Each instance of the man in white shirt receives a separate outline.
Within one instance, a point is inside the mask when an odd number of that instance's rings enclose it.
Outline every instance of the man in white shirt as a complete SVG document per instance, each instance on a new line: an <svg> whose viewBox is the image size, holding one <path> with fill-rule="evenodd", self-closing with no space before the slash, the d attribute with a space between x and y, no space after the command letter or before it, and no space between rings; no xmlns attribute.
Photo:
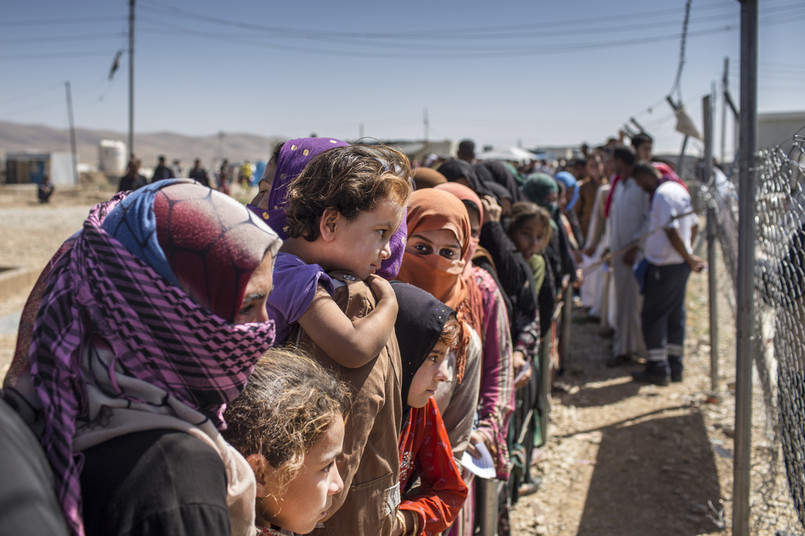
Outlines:
<svg viewBox="0 0 805 536"><path fill-rule="evenodd" d="M663 176L650 162L640 161L633 170L634 179L651 197L649 215L649 230L658 230L648 236L645 243L645 258L647 265L643 280L644 298L641 314L642 329L648 352L645 369L632 374L635 381L667 386L669 381L682 381L683 366L682 362L685 328L685 313L684 302L687 281L691 271L700 272L704 267L703 261L692 253L692 245L698 229L698 218L692 210L692 202L686 186L677 177Z"/></svg>

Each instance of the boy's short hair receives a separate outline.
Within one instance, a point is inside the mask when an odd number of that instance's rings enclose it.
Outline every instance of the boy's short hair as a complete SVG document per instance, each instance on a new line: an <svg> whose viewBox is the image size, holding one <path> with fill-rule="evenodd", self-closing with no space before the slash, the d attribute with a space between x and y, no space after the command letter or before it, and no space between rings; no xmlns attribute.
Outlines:
<svg viewBox="0 0 805 536"><path fill-rule="evenodd" d="M632 176L636 178L643 175L649 175L656 179L661 179L661 172L648 161L640 161L635 164L633 169Z"/></svg>
<svg viewBox="0 0 805 536"><path fill-rule="evenodd" d="M412 190L411 170L408 158L397 149L387 146L371 146L352 145L331 149L315 157L288 187L288 202L286 208L288 233L289 237L302 237L309 241L318 239L320 218L327 208L333 208L350 220L356 218L360 212L374 209L380 199L388 199L404 207Z"/></svg>
<svg viewBox="0 0 805 536"><path fill-rule="evenodd" d="M634 166L636 159L636 155L634 150L632 147L618 144L615 147L612 154L614 159L619 160L630 166Z"/></svg>
<svg viewBox="0 0 805 536"><path fill-rule="evenodd" d="M639 147L645 143L649 143L653 144L653 138L649 135L645 133L639 133L631 138L631 145L635 150Z"/></svg>

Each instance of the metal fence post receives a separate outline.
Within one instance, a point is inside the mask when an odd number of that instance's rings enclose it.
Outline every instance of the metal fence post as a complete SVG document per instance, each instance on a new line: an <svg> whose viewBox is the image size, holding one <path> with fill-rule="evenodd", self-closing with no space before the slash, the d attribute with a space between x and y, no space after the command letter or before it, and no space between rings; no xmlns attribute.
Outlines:
<svg viewBox="0 0 805 536"><path fill-rule="evenodd" d="M757 57L758 31L758 0L741 0L740 138L739 149L739 198L738 269L736 335L736 372L733 507L733 536L750 536L750 508L749 503L751 483L750 465L751 461L752 353L755 348L753 288L755 226L755 158L757 139Z"/></svg>
<svg viewBox="0 0 805 536"><path fill-rule="evenodd" d="M711 390L718 393L719 382L718 349L719 344L717 295L718 283L716 264L716 255L717 239L715 219L716 213L714 202L713 155L714 137L712 95L708 95L703 98L704 129L704 171L703 182L708 185L711 193L707 203L707 230L708 281L709 323L710 347L710 364Z"/></svg>

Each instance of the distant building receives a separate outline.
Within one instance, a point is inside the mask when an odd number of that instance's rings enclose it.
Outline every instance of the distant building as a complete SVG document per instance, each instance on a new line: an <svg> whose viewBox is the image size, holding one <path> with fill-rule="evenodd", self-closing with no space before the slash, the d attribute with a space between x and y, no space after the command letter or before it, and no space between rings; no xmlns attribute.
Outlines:
<svg viewBox="0 0 805 536"><path fill-rule="evenodd" d="M76 174L74 173L71 153L56 152L48 153L20 152L18 153L7 153L5 160L5 183L10 184L16 184L41 183L45 175L49 175L52 183L56 185L70 185L77 184Z"/></svg>
<svg viewBox="0 0 805 536"><path fill-rule="evenodd" d="M757 118L758 122L757 140L758 148L762 149L767 148L772 148L780 145L783 152L788 153L792 147L794 134L798 132L801 134L805 133L805 111L792 112L766 113L758 114Z"/></svg>
<svg viewBox="0 0 805 536"><path fill-rule="evenodd" d="M384 140L380 142L390 146L398 147L410 160L422 162L428 155L433 154L444 156L454 157L457 149L457 143L450 140L429 141L421 140ZM366 139L359 142L350 142L368 145L376 145L370 140Z"/></svg>

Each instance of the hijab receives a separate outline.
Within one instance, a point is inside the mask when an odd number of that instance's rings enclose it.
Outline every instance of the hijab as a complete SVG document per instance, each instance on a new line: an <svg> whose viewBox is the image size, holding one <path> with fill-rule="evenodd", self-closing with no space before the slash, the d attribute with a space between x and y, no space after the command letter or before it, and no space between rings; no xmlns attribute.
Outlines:
<svg viewBox="0 0 805 536"><path fill-rule="evenodd" d="M546 202L547 197L552 193L558 193L559 189L555 179L549 175L544 173L535 173L527 177L522 187L523 191L530 200L540 206L546 207L550 204Z"/></svg>
<svg viewBox="0 0 805 536"><path fill-rule="evenodd" d="M287 204L287 194L289 185L304 169L313 158L333 148L348 146L348 143L332 138L300 138L286 141L280 150L274 175L272 186L268 196L268 210L264 210L254 205L246 205L268 224L283 240L288 236L286 231L287 219L285 208ZM399 228L393 233L389 242L390 254L389 258L382 261L380 269L376 272L379 276L389 279L396 276L400 266L407 236L405 226L401 224Z"/></svg>
<svg viewBox="0 0 805 536"><path fill-rule="evenodd" d="M496 160L485 160L480 164L489 171L491 176L495 183L501 185L509 192L512 202L525 201L526 199L521 190L513 172L503 162Z"/></svg>
<svg viewBox="0 0 805 536"><path fill-rule="evenodd" d="M556 180L560 181L565 187L567 189L573 188L574 189L572 198L566 207L566 210L571 210L575 205L579 198L579 190L577 187L577 179L569 172L565 171L561 171L555 174Z"/></svg>
<svg viewBox="0 0 805 536"><path fill-rule="evenodd" d="M417 189L429 188L434 187L439 184L446 183L447 179L440 172L430 168L424 167L414 168L412 172L414 182Z"/></svg>
<svg viewBox="0 0 805 536"><path fill-rule="evenodd" d="M478 175L473 165L463 160L457 159L452 159L441 164L437 170L444 175L448 182L454 182L461 178L465 179L471 189L476 192L479 196L488 195L492 194Z"/></svg>
<svg viewBox="0 0 805 536"><path fill-rule="evenodd" d="M464 267L470 260L471 233L468 213L462 202L454 195L436 188L415 191L409 200L407 222L409 237L424 231L447 229L455 235L461 248L461 257L457 259L447 259L440 256L435 252L429 255L419 255L406 249L398 279L416 286L427 291L448 306L457 311L457 318L464 328L457 355L458 379L463 377L465 350L471 336L468 328L472 326L481 336L482 330L483 316L474 305L480 297L480 290L472 277L464 276ZM471 301L470 294L474 296Z"/></svg>
<svg viewBox="0 0 805 536"><path fill-rule="evenodd" d="M484 214L483 204L477 194L467 187L461 184L453 182L436 186L436 189L449 192L463 202L468 201L472 203L476 206L479 213L480 223L483 224ZM466 262L464 270L464 276L466 277L470 275L472 267L472 260L479 245L480 238L470 236L470 247L465 258Z"/></svg>
<svg viewBox="0 0 805 536"><path fill-rule="evenodd" d="M392 284L399 306L399 311L395 323L395 332L399 343L402 367L401 395L403 403L407 408L407 400L413 378L417 371L440 339L443 328L448 319L455 311L438 300L428 292L415 286L395 280Z"/></svg>
<svg viewBox="0 0 805 536"><path fill-rule="evenodd" d="M301 138L289 140L283 144L278 157L272 185L268 197L268 210L264 210L254 205L246 205L267 223L282 239L288 238L285 229L287 219L284 210L287 200L287 190L289 185L302 171L313 158L330 149L349 145L348 143L332 138Z"/></svg>
<svg viewBox="0 0 805 536"><path fill-rule="evenodd" d="M129 194L118 194L110 201L93 208L80 231L43 276L44 287L26 364L14 370L30 372L34 393L28 404L42 410L42 444L53 470L57 494L72 533L83 534L79 465L73 443L81 426L101 434L116 410L136 409L137 430L148 429L149 414L155 421L172 415L197 429L207 426L210 434L225 427L222 414L226 404L239 395L259 356L274 343L274 322L232 325L249 279L266 254L275 255L281 243L276 234L236 200L186 179L163 180ZM99 359L109 359L99 368Z"/></svg>

